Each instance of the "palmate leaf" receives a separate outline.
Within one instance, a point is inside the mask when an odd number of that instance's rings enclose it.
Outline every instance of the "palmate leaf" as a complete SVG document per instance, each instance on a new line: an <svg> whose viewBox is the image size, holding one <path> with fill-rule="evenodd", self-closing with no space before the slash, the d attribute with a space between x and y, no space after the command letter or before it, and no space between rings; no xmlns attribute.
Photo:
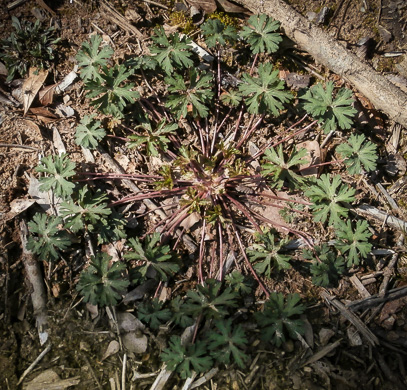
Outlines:
<svg viewBox="0 0 407 390"><path fill-rule="evenodd" d="M233 107L238 107L242 100L242 94L237 90L233 90L233 89L221 94L220 99L225 105Z"/></svg>
<svg viewBox="0 0 407 390"><path fill-rule="evenodd" d="M159 156L160 151L162 152L166 152L168 148L168 143L170 143L170 138L169 140L168 135L174 134L178 128L178 123L167 123L165 118L155 125L155 126L151 124L151 122L147 120L143 121L140 125L136 126L135 131L143 130L143 134L134 134L129 136L130 141L128 145L130 148L137 147L144 144L145 150L147 155L155 156Z"/></svg>
<svg viewBox="0 0 407 390"><path fill-rule="evenodd" d="M30 250L38 256L40 260L57 259L59 256L59 251L63 251L71 245L71 241L66 231L60 229L59 226L63 224L62 218L39 213L36 213L33 217L32 221L28 222L28 227L31 234L28 239L27 245L27 249Z"/></svg>
<svg viewBox="0 0 407 390"><path fill-rule="evenodd" d="M232 289L232 290L237 292L241 295L245 295L251 293L252 289L252 288L242 273L236 270L226 275L225 280L227 284L229 284Z"/></svg>
<svg viewBox="0 0 407 390"><path fill-rule="evenodd" d="M367 241L372 235L368 229L368 223L364 220L358 220L354 229L350 220L346 222L340 221L339 220L335 227L335 234L337 238L335 241L335 247L347 258L347 266L351 267L360 263L360 258L366 258L373 246Z"/></svg>
<svg viewBox="0 0 407 390"><path fill-rule="evenodd" d="M297 339L297 333L301 335L305 332L303 320L290 318L302 314L305 309L304 305L298 304L300 300L300 296L297 294L289 294L285 299L282 293L272 292L265 304L262 312L255 313L255 317L258 324L261 328L261 339L265 341L269 341L278 347L286 340L287 333L292 339Z"/></svg>
<svg viewBox="0 0 407 390"><path fill-rule="evenodd" d="M223 284L218 281L213 279L206 279L205 284L203 285L197 285L197 291L189 290L187 293L187 299L184 305L186 313L187 313L195 317L202 315L206 318L213 318L217 319L223 317L228 314L228 309L231 309L237 306L236 299L238 294L228 287L221 293L220 291Z"/></svg>
<svg viewBox="0 0 407 390"><path fill-rule="evenodd" d="M186 36L182 37L179 33L172 33L167 37L162 26L154 30L155 34L152 38L156 45L150 47L150 52L157 55L154 58L168 75L172 74L175 67L180 68L189 68L193 66L193 61L189 58L192 56L190 44L192 40Z"/></svg>
<svg viewBox="0 0 407 390"><path fill-rule="evenodd" d="M313 284L323 287L337 287L340 277L345 271L345 262L343 256L338 256L336 252L326 244L321 245L323 246L315 246L315 252L304 248L303 255L305 259L313 260L312 264L310 268L312 276L312 280Z"/></svg>
<svg viewBox="0 0 407 390"><path fill-rule="evenodd" d="M184 306L184 302L180 296L178 296L171 300L171 306L172 320L175 324L180 326L183 328L193 325L194 321L194 319L187 314L186 313Z"/></svg>
<svg viewBox="0 0 407 390"><path fill-rule="evenodd" d="M66 154L61 155L50 156L41 158L40 165L34 169L38 172L46 173L50 176L42 177L39 180L40 184L39 189L44 192L51 190L53 190L56 196L67 199L73 192L75 185L66 179L75 175L75 163L70 160Z"/></svg>
<svg viewBox="0 0 407 390"><path fill-rule="evenodd" d="M285 269L290 269L290 256L279 254L280 249L288 242L288 239L277 241L274 235L270 232L265 232L265 233L257 236L257 244L252 244L252 249L248 249L247 252L250 257L250 261L255 263L254 266L255 270L260 273L265 275L270 278L272 270L275 268L279 271Z"/></svg>
<svg viewBox="0 0 407 390"><path fill-rule="evenodd" d="M330 176L327 174L323 174L305 193L306 196L310 198L313 203L310 207L313 211L315 221L324 223L328 221L329 225L333 225L339 221L341 216L345 218L348 214L348 209L340 204L343 203L352 203L355 199L355 190L342 183L342 178L338 175L334 176L331 183Z"/></svg>
<svg viewBox="0 0 407 390"><path fill-rule="evenodd" d="M282 38L279 33L274 33L279 29L280 23L276 21L264 14L260 15L252 15L248 21L248 26L245 26L239 35L248 42L251 50L254 54L267 52L268 53L273 53L277 51L279 44L282 40Z"/></svg>
<svg viewBox="0 0 407 390"><path fill-rule="evenodd" d="M153 300L141 303L137 308L137 315L138 319L150 326L150 328L155 330L159 328L160 325L168 321L172 316L172 312L168 309L163 309L164 303L159 301L156 297Z"/></svg>
<svg viewBox="0 0 407 390"><path fill-rule="evenodd" d="M305 100L304 106L305 110L313 116L322 126L325 133L336 130L338 127L342 129L350 129L353 123L352 119L357 112L352 106L353 101L352 96L352 91L342 87L337 93L335 99L333 95L334 85L331 81L326 84L326 89L324 89L321 83L315 85L309 89L301 99Z"/></svg>
<svg viewBox="0 0 407 390"><path fill-rule="evenodd" d="M366 140L365 136L352 134L346 143L342 143L336 148L336 152L346 159L344 162L350 174L361 174L362 167L368 172L372 171L376 169L376 162L378 157L376 146L371 142Z"/></svg>
<svg viewBox="0 0 407 390"><path fill-rule="evenodd" d="M307 152L305 148L303 148L298 151L294 147L290 155L286 159L282 144L277 147L277 151L272 147L265 150L264 159L270 161L263 164L261 174L267 177L274 185L272 186L280 190L286 181L289 189L294 189L305 180L301 175L296 173L291 169L299 165L308 163L308 161L302 158L306 156Z"/></svg>
<svg viewBox="0 0 407 390"><path fill-rule="evenodd" d="M106 243L110 243L124 239L127 237L124 229L126 224L126 221L121 214L113 210L111 214L106 217L101 217L95 225L87 225L90 232L96 235L98 245Z"/></svg>
<svg viewBox="0 0 407 390"><path fill-rule="evenodd" d="M103 113L107 115L112 115L120 118L124 116L123 111L127 104L128 103L133 103L135 99L139 98L139 93L136 91L131 91L135 84L131 83L127 83L123 84L134 71L128 71L124 65L115 65L114 67L108 68L106 66L101 68L100 76L102 80L89 80L85 85L85 89L88 90L87 97L92 98L99 97L91 102L91 104L96 106Z"/></svg>
<svg viewBox="0 0 407 390"><path fill-rule="evenodd" d="M126 253L124 257L128 260L136 260L145 262L134 269L133 274L134 274L133 283L138 283L140 278L145 279L149 270L150 269L155 270L157 278L163 281L166 281L180 269L179 265L175 262L175 256L171 251L169 245L160 245L160 234L157 232L151 235L147 235L144 240L144 246L137 236L137 238L130 238L128 242L133 251Z"/></svg>
<svg viewBox="0 0 407 390"><path fill-rule="evenodd" d="M228 41L232 45L237 39L237 34L236 29L232 26L226 26L218 19L209 19L201 26L201 30L205 38L205 41L208 47L208 48L225 46Z"/></svg>
<svg viewBox="0 0 407 390"><path fill-rule="evenodd" d="M122 298L121 295L129 285L129 281L123 278L122 275L126 268L125 264L119 262L115 262L109 267L112 257L104 253L99 253L95 256L92 256L90 265L86 270L82 271L76 288L84 297L84 301L96 305L106 306L107 305L116 305L118 301Z"/></svg>
<svg viewBox="0 0 407 390"><path fill-rule="evenodd" d="M92 35L90 42L83 42L82 46L77 55L76 58L78 62L78 66L81 68L80 75L82 79L86 82L90 80L95 80L103 83L103 79L99 73L100 68L107 66L108 61L115 51L109 46L104 46L99 50L100 45L102 41L102 37L98 35Z"/></svg>
<svg viewBox="0 0 407 390"><path fill-rule="evenodd" d="M75 232L84 229L89 224L94 225L89 229L92 231L97 223L107 216L111 214L111 209L107 207L106 201L108 200L107 196L99 190L94 194L92 194L87 186L85 186L79 190L75 202L62 202L60 211L65 220L65 227Z"/></svg>
<svg viewBox="0 0 407 390"><path fill-rule="evenodd" d="M248 111L252 114L264 114L270 112L275 116L279 116L279 111L283 109L283 103L289 102L292 98L292 95L288 92L284 91L284 81L279 79L279 71L277 70L273 71L273 66L270 62L265 64L260 64L258 71L258 77L253 77L246 73L241 76L244 82L239 85L239 91L246 97L245 101L248 106Z"/></svg>
<svg viewBox="0 0 407 390"><path fill-rule="evenodd" d="M161 354L161 360L165 362L168 370L178 372L183 380L192 376L192 369L198 373L202 373L208 371L213 365L212 359L208 354L207 349L204 342L199 341L194 344L185 346L182 345L180 336L171 336L169 343L169 347L164 350Z"/></svg>
<svg viewBox="0 0 407 390"><path fill-rule="evenodd" d="M215 93L212 90L212 84L213 78L210 73L203 72L199 74L194 68L189 70L189 81L186 83L181 75L177 74L165 78L166 84L167 82L169 94L167 98L166 107L170 108L171 110L177 118L186 117L189 111L188 108L191 107L191 113L193 117L199 116L203 118L207 117L209 113L207 106L210 102Z"/></svg>
<svg viewBox="0 0 407 390"><path fill-rule="evenodd" d="M232 358L240 368L244 368L249 358L243 351L248 342L247 338L243 329L240 324L232 327L232 319L228 319L226 320L220 320L213 322L216 328L216 332L211 332L208 337L209 343L208 347L211 352L210 353L219 363L228 364L232 363Z"/></svg>
<svg viewBox="0 0 407 390"><path fill-rule="evenodd" d="M80 124L77 126L75 136L75 143L80 146L90 149L95 149L98 145L101 140L106 136L106 132L101 126L101 121L95 121L93 115L91 116L85 115L81 120Z"/></svg>

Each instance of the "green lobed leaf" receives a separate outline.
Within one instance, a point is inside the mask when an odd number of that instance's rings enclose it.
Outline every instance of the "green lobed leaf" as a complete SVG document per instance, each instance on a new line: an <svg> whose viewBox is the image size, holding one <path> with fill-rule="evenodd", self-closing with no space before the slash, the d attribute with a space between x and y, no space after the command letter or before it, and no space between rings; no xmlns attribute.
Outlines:
<svg viewBox="0 0 407 390"><path fill-rule="evenodd" d="M69 236L66 231L60 229L60 227L63 223L62 218L54 216L49 216L45 214L37 213L33 217L32 221L28 222L28 227L31 234L30 235L27 242L27 249L30 250L38 256L40 260L46 260L50 259L54 260L59 258L59 251L64 251L72 244Z"/></svg>
<svg viewBox="0 0 407 390"><path fill-rule="evenodd" d="M270 62L264 64L260 64L258 70L258 77L254 77L245 72L242 76L243 83L239 84L239 90L246 99L245 100L248 107L248 111L252 114L265 114L270 112L275 116L279 116L279 111L283 109L283 104L288 102L292 99L292 95L288 92L283 90L284 88L284 81L279 79L279 71L277 70L273 71L273 66Z"/></svg>
<svg viewBox="0 0 407 390"><path fill-rule="evenodd" d="M372 235L368 229L368 223L364 220L358 220L353 228L351 221L347 219L346 223L343 221L338 221L335 227L335 234L337 238L335 242L335 247L347 258L347 266L351 267L360 263L360 258L365 259L370 251L372 250L372 245L367 241Z"/></svg>
<svg viewBox="0 0 407 390"><path fill-rule="evenodd" d="M142 243L138 237L129 239L128 243L132 251L125 254L124 258L128 260L133 260L142 261L144 264L136 266L133 272L135 279L131 280L135 283L140 282L139 278L145 279L149 270L154 270L157 278L163 281L166 281L180 269L179 265L175 262L175 256L171 251L169 245L160 245L160 234L156 232L151 235L147 235Z"/></svg>
<svg viewBox="0 0 407 390"><path fill-rule="evenodd" d="M249 358L243 351L248 342L245 332L240 324L232 327L232 319L222 320L218 320L214 322L216 332L210 332L208 339L209 342L208 347L211 354L219 363L228 364L232 363L232 359L240 368L244 368Z"/></svg>
<svg viewBox="0 0 407 390"><path fill-rule="evenodd" d="M128 103L133 103L135 99L138 99L140 95L137 91L133 91L134 83L127 83L127 79L133 72L132 70L128 70L124 65L115 65L114 67L108 68L105 66L101 68L101 72L99 74L102 80L88 80L85 84L85 89L89 91L86 96L89 98L98 98L90 102L91 104L97 106L98 110L107 115L112 115L119 118L124 116L123 111L126 107Z"/></svg>
<svg viewBox="0 0 407 390"><path fill-rule="evenodd" d="M226 26L218 19L209 19L201 26L201 30L205 38L205 43L207 44L208 48L225 46L228 42L232 45L237 39L237 34L236 29L232 26Z"/></svg>
<svg viewBox="0 0 407 390"><path fill-rule="evenodd" d="M328 174L323 174L306 192L305 190L305 195L310 198L313 203L310 207L313 210L315 221L324 223L327 222L332 225L340 221L340 217L346 217L348 214L348 209L340 204L347 203L352 203L355 199L355 190L342 183L342 178L338 175L333 176L332 183Z"/></svg>
<svg viewBox="0 0 407 390"><path fill-rule="evenodd" d="M44 157L42 158L40 164L34 169L38 172L47 173L49 176L39 178L40 185L39 189L44 192L53 190L56 196L65 199L69 197L73 192L75 185L66 179L75 175L75 163L71 161L65 153L64 153L59 156L59 155Z"/></svg>
<svg viewBox="0 0 407 390"><path fill-rule="evenodd" d="M92 194L87 185L85 186L78 191L77 198L75 201L63 202L60 209L61 214L65 219L65 227L75 232L84 229L88 224L96 225L98 222L103 220L112 213L111 209L107 207L106 201L108 200L107 195L98 189L95 194ZM93 228L89 229L93 231Z"/></svg>
<svg viewBox="0 0 407 390"><path fill-rule="evenodd" d="M299 315L303 313L305 309L304 305L299 304L300 298L299 294L290 294L285 298L282 293L273 292L265 303L263 311L255 313L255 317L257 322L261 328L261 339L265 341L269 341L278 347L286 340L287 335L293 339L297 339L297 333L301 335L305 333L304 322L300 319L291 318Z"/></svg>
<svg viewBox="0 0 407 390"><path fill-rule="evenodd" d="M194 317L201 315L207 318L220 318L228 314L228 310L237 306L236 299L238 294L229 287L225 288L223 292L221 292L222 283L213 279L206 279L205 284L203 285L197 285L197 291L189 290L187 293L187 298L184 305L186 312Z"/></svg>
<svg viewBox="0 0 407 390"><path fill-rule="evenodd" d="M266 232L257 236L256 240L258 243L253 244L251 248L247 249L248 254L251 262L255 263L254 267L257 272L265 275L270 278L273 269L277 269L277 271L290 268L290 256L279 253L284 245L288 242L288 239L278 241L271 232Z"/></svg>
<svg viewBox="0 0 407 390"><path fill-rule="evenodd" d="M360 135L352 134L346 143L342 143L336 148L336 152L346 159L344 162L350 174L360 174L362 170L362 167L368 172L372 171L376 169L376 163L378 158L376 146L371 142L366 140L365 135Z"/></svg>
<svg viewBox="0 0 407 390"><path fill-rule="evenodd" d="M357 112L352 106L353 101L352 96L352 91L345 88L340 89L334 98L333 92L334 88L334 83L331 81L326 84L326 88L324 88L321 83L315 85L308 90L301 98L301 99L305 100L304 106L305 110L313 116L322 126L325 133L336 130L338 127L342 129L350 129L353 123L352 119Z"/></svg>
<svg viewBox="0 0 407 390"><path fill-rule="evenodd" d="M303 258L313 260L310 268L312 276L312 281L314 285L325 287L337 287L340 277L345 271L345 262L343 256L338 256L336 252L326 244L321 244L323 245L314 247L315 252L307 249L303 250Z"/></svg>
<svg viewBox="0 0 407 390"><path fill-rule="evenodd" d="M114 52L112 48L108 45L104 46L99 50L100 45L102 42L102 37L96 34L91 37L90 42L83 42L81 48L78 52L76 58L78 62L78 66L81 68L80 75L84 82L91 80L99 81L100 83L103 82L103 79L99 72L100 72L100 68L107 66L109 60Z"/></svg>
<svg viewBox="0 0 407 390"><path fill-rule="evenodd" d="M126 268L125 263L115 262L109 267L112 257L103 252L91 257L91 261L89 266L86 270L82 271L78 282L76 288L84 297L84 301L96 305L106 306L109 305L116 305L122 297L121 295L129 285L128 281L121 276Z"/></svg>
<svg viewBox="0 0 407 390"><path fill-rule="evenodd" d="M301 148L298 152L295 147L294 147L290 155L286 157L284 151L281 143L276 150L271 147L265 150L264 157L266 161L270 161L262 164L262 169L261 174L266 177L272 182L274 187L280 190L286 182L290 189L294 189L304 182L304 178L292 169L300 165L309 163L306 159L303 159L307 153L306 148Z"/></svg>
<svg viewBox="0 0 407 390"><path fill-rule="evenodd" d="M164 303L159 301L156 297L150 301L142 302L137 308L137 315L138 319L150 326L150 328L155 330L159 328L159 326L168 321L172 316L172 312L168 309L163 309Z"/></svg>
<svg viewBox="0 0 407 390"><path fill-rule="evenodd" d="M273 53L277 51L282 38L279 33L274 32L279 29L280 23L276 21L264 14L260 15L252 15L247 22L249 26L245 26L239 35L250 44L250 49L254 54L263 53Z"/></svg>
<svg viewBox="0 0 407 390"><path fill-rule="evenodd" d="M94 149L98 146L100 141L106 136L106 132L101 126L101 121L95 121L93 115L91 116L85 115L81 120L80 124L77 126L75 136L75 143L80 146L90 149Z"/></svg>
<svg viewBox="0 0 407 390"><path fill-rule="evenodd" d="M166 77L165 80L168 86L168 90L169 94L165 105L171 110L178 119L182 117L187 118L189 106L191 107L191 113L194 118L198 116L205 118L208 116L209 112L207 105L209 104L214 94L212 87L213 76L209 73L205 72L199 73L193 68L189 70L189 79L186 83L182 76L178 74Z"/></svg>
<svg viewBox="0 0 407 390"><path fill-rule="evenodd" d="M169 343L169 347L164 350L161 354L161 358L166 364L168 370L178 372L183 380L192 376L192 369L198 373L202 373L207 371L213 366L212 358L208 355L205 343L199 341L192 345L182 346L181 339L179 336L171 336Z"/></svg>
<svg viewBox="0 0 407 390"><path fill-rule="evenodd" d="M157 55L154 58L168 75L172 74L175 68L181 69L184 68L189 68L193 66L193 62L190 58L192 55L189 44L191 43L191 39L185 36L183 38L178 32L166 35L162 26L154 30L155 35L151 38L156 44L150 47L150 52Z"/></svg>

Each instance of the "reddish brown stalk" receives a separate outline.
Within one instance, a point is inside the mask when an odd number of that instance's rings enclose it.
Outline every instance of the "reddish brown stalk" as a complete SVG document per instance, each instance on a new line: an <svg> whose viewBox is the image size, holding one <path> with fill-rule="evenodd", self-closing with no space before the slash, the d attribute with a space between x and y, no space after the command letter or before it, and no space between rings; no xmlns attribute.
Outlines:
<svg viewBox="0 0 407 390"><path fill-rule="evenodd" d="M258 120L252 127L249 131L245 132L241 139L236 146L237 149L239 149L243 144L252 134L257 128L263 120L265 116L265 114L262 114Z"/></svg>
<svg viewBox="0 0 407 390"><path fill-rule="evenodd" d="M301 200L298 200L289 198L285 198L273 195L263 192L262 192L257 195L260 196L261 196L276 200L284 201L288 203L294 203L301 204L307 206L311 205L312 203Z"/></svg>
<svg viewBox="0 0 407 390"><path fill-rule="evenodd" d="M316 123L319 121L314 121L307 125L306 127L299 130L288 136L277 142L274 141L270 142L262 147L257 153L248 160L249 163L254 160L256 159L264 153L267 148L273 147L273 148L286 141L306 131Z"/></svg>
<svg viewBox="0 0 407 390"><path fill-rule="evenodd" d="M184 210L178 217L172 225L168 229L168 223L164 228L164 229L166 232L166 234L170 235L179 225L186 217L188 215L190 206L183 206L183 209L180 209L180 211Z"/></svg>
<svg viewBox="0 0 407 390"><path fill-rule="evenodd" d="M199 280L197 281L203 285L204 285L203 270L203 261L205 245L204 240L206 232L205 231L206 225L206 221L207 220L203 219L203 225L201 231L200 249L199 253L198 270L198 274Z"/></svg>
<svg viewBox="0 0 407 390"><path fill-rule="evenodd" d="M131 142L131 140L129 138L125 137L121 137L110 134L107 134L106 137L115 139L124 141L125 142Z"/></svg>
<svg viewBox="0 0 407 390"><path fill-rule="evenodd" d="M162 176L156 175L138 174L140 175L134 174L110 173L102 173L82 172L78 172L79 175L86 176L93 176L97 178L98 179L127 179L132 180L130 179L141 181L154 181L158 179L162 179Z"/></svg>
<svg viewBox="0 0 407 390"><path fill-rule="evenodd" d="M227 193L223 194L235 205L237 209L243 213L249 220L255 228L257 231L262 232L261 228L260 227L254 219L251 214L252 212L248 209L241 203L239 202L228 194Z"/></svg>
<svg viewBox="0 0 407 390"><path fill-rule="evenodd" d="M157 230L158 227L164 224L166 224L162 230L163 231L168 235L166 230L166 226L172 221L188 206L184 206L184 207L176 211L172 214L171 215L155 224L154 226L149 229L143 237Z"/></svg>
<svg viewBox="0 0 407 390"><path fill-rule="evenodd" d="M241 252L245 260L246 264L249 268L251 272L259 284L261 288L265 294L268 299L270 295L270 294L265 286L257 274L249 260L246 254L245 249L242 242L234 223L232 223L232 226L235 234L238 241Z"/></svg>
<svg viewBox="0 0 407 390"><path fill-rule="evenodd" d="M259 201L257 197L251 195L247 195L247 198L253 203L250 203L255 205L262 206L269 206L274 207L280 209L284 209L287 207L285 206L274 203L265 201ZM309 213L304 211L298 210L292 211L306 216L311 216L313 215Z"/></svg>
<svg viewBox="0 0 407 390"><path fill-rule="evenodd" d="M220 198L223 208L227 214L227 216L231 221L231 225L234 232L238 241L241 253L243 256L245 260L246 264L253 276L259 284L259 285L267 297L268 298L270 294L269 293L261 280L254 269L252 265L247 257L244 247L239 234L237 230L235 222L230 209L229 209L222 198Z"/></svg>
<svg viewBox="0 0 407 390"><path fill-rule="evenodd" d="M341 159L341 160L332 161L316 164L305 167L299 169L299 171L303 171L308 169L320 167L328 165L339 164L344 163L342 162L346 160L345 159Z"/></svg>
<svg viewBox="0 0 407 390"><path fill-rule="evenodd" d="M220 270L219 279L221 281L223 281L223 276L224 278L223 271L224 262L223 251L223 239L222 228L221 223L217 222L218 231L219 241L219 272Z"/></svg>
<svg viewBox="0 0 407 390"><path fill-rule="evenodd" d="M293 234L303 239L308 246L312 249L313 249L312 238L305 233L298 231L287 226L271 220L261 215L254 211L251 212L260 220L267 223L272 226L275 227L285 230L288 232Z"/></svg>
<svg viewBox="0 0 407 390"><path fill-rule="evenodd" d="M181 188L177 188L169 190L165 190L157 191L146 193L135 195L130 195L123 198L122 199L112 203L111 206L115 206L119 204L129 203L130 202L134 201L147 199L164 197L178 195L185 193L185 191L190 187L179 187Z"/></svg>

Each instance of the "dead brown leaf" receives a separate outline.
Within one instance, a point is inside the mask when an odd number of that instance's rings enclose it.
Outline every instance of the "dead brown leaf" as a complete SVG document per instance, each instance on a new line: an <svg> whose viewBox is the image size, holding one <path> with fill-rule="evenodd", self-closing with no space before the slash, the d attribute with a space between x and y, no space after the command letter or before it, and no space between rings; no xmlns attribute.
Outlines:
<svg viewBox="0 0 407 390"><path fill-rule="evenodd" d="M215 1L216 0L187 0L188 4L206 12L207 14L212 13L217 9L217 5Z"/></svg>
<svg viewBox="0 0 407 390"><path fill-rule="evenodd" d="M53 103L53 98L55 91L56 87L60 84L57 84L59 83L55 84L48 86L45 87L39 91L39 100L41 104L41 105L46 106Z"/></svg>
<svg viewBox="0 0 407 390"><path fill-rule="evenodd" d="M30 116L33 116L45 124L48 124L54 122L60 118L54 114L48 109L44 107L39 107L37 108L30 108L29 110Z"/></svg>
<svg viewBox="0 0 407 390"><path fill-rule="evenodd" d="M242 7L227 0L217 0L217 1L226 13L245 13L249 12L246 8Z"/></svg>
<svg viewBox="0 0 407 390"><path fill-rule="evenodd" d="M28 78L24 82L22 86L23 105L24 109L24 115L26 114L32 103L35 97L45 81L49 71L43 70L36 68L30 68Z"/></svg>
<svg viewBox="0 0 407 390"><path fill-rule="evenodd" d="M318 142L314 140L315 141L307 141L297 144L297 151L304 147L307 151L307 153L304 157L304 159L309 161L309 163L303 165L301 171L301 175L306 176L317 176L319 171L319 167L313 166L322 163L322 156L320 147Z"/></svg>

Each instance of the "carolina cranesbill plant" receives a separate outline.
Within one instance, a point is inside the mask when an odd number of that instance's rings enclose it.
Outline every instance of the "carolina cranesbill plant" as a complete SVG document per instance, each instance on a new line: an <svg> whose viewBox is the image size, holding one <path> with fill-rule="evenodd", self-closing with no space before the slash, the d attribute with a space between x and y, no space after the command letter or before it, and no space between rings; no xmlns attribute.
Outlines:
<svg viewBox="0 0 407 390"><path fill-rule="evenodd" d="M269 59L278 49L281 37L278 31L279 23L264 15L253 15L240 33L230 26L226 27L218 20L208 20L201 29L208 48L213 50L217 65L211 70L201 70L196 66L198 61L190 46L191 40L174 32L167 37L162 29L156 29L152 38L151 55L129 60L113 68L117 75L106 67L109 49L97 49L100 42L96 37L79 52L86 89L93 89L89 95L102 113L122 118L126 102L134 102L133 108L140 112L135 119L138 123L131 130L128 125L121 124L123 131L132 131L126 138L128 145L160 160L160 167L130 177L140 184L140 192L122 197L114 205L151 199L179 198L179 206L171 209L165 218L150 228L148 232L163 231L162 240L172 236L192 212L200 217L198 273L199 281L203 283L206 277L223 279L225 255L237 245L246 264L267 296L268 292L246 253L241 226L253 229L262 235L264 225L300 237L312 248L310 236L288 225L261 214L263 206L281 207L281 200L309 206L309 202L291 198L287 193L307 189L306 195L311 199L316 222L335 223L347 218L349 205L354 199L355 191L344 184L339 184L337 176L331 181L327 174L315 181L300 175L301 166L307 163L307 151L285 143L319 122L325 131L334 127L337 120L341 128L349 128L354 113L350 91L341 88L334 99L333 84L329 83L326 88L317 86L304 95L305 109L316 116L316 120L301 128L304 118L282 133L268 139L254 152L248 154L248 143L261 126L280 114L293 100L293 95L287 91L277 69L269 60L259 64L260 59ZM223 84L223 60L221 47L228 44L238 44L255 57L234 85ZM161 81L159 91L152 96L140 96L132 90L134 83L128 84L127 79L137 79L135 70L143 76L139 80L142 84L154 69L154 80ZM97 178L118 178L121 176L98 173ZM205 238L209 232L216 240L208 244ZM275 189L286 191L286 196L276 195ZM98 67L103 71L102 78L96 76ZM209 266L205 266L205 258L211 258ZM96 84L107 85L96 89ZM357 159L359 155L355 153L351 157ZM347 151L339 150L344 156ZM97 141L89 138L89 143Z"/></svg>

